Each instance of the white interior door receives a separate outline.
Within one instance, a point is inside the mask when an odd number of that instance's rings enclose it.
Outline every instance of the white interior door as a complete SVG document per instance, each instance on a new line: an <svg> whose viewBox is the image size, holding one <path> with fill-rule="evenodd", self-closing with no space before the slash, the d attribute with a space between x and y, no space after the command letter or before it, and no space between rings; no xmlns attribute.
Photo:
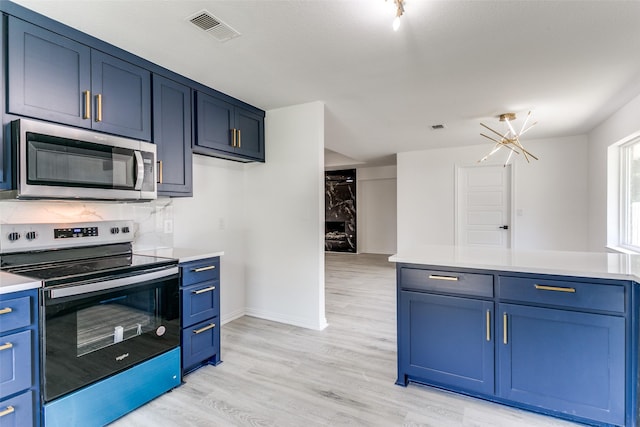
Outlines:
<svg viewBox="0 0 640 427"><path fill-rule="evenodd" d="M456 244L466 246L485 246L510 248L511 236L511 165L483 166L458 167L457 172L457 191Z"/></svg>

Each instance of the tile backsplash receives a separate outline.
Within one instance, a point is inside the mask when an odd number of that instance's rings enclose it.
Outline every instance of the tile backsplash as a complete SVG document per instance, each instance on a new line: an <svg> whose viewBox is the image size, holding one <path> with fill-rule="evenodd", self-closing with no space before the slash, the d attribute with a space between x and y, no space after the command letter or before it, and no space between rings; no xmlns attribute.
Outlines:
<svg viewBox="0 0 640 427"><path fill-rule="evenodd" d="M173 207L171 198L160 198L154 201L134 203L116 202L17 200L0 201L0 223L64 223L85 222L109 220L132 220L136 223L135 235L133 243L135 250L139 250L173 246Z"/></svg>

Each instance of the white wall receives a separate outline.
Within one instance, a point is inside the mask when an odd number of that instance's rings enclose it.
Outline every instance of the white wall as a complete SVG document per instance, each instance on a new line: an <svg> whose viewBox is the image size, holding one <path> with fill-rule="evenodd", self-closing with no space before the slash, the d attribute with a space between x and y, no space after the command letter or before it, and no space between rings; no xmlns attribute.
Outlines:
<svg viewBox="0 0 640 427"><path fill-rule="evenodd" d="M517 158L514 168L514 214L512 224L515 249L587 250L587 204L588 200L587 177L587 142L585 136L540 140L526 140L525 147L541 159L528 164L524 159ZM490 144L451 148L427 150L397 154L398 201L398 251L406 250L417 244L454 244L455 208L455 167L473 165L489 151ZM499 163L501 158L488 161ZM519 211L523 212L520 217L515 214Z"/></svg>
<svg viewBox="0 0 640 427"><path fill-rule="evenodd" d="M324 306L324 158L324 104L319 102L268 111L265 120L267 146L265 164L251 164L246 166L245 187L246 251L245 257L246 311L249 315L315 329L323 329L326 325Z"/></svg>
<svg viewBox="0 0 640 427"><path fill-rule="evenodd" d="M358 252L363 253L392 254L396 252L397 230L397 214L396 208L397 192L396 169L395 165L376 167L358 168L356 173L357 179L357 194L356 199L357 218Z"/></svg>
<svg viewBox="0 0 640 427"><path fill-rule="evenodd" d="M193 198L172 198L174 225L173 246L200 249L207 251L224 251L221 261L221 284L220 288L221 308L221 324L245 315L245 230L243 213L244 207L244 164L197 155L193 156Z"/></svg>
<svg viewBox="0 0 640 427"><path fill-rule="evenodd" d="M589 250L594 251L605 251L608 243L615 244L616 225L617 205L617 187L614 180L608 180L608 165L613 169L617 166L611 163L612 159L608 159L607 153L610 146L636 135L640 132L640 95L639 95L594 129L588 134L589 156L589 174L588 178L589 192L588 210L589 214Z"/></svg>

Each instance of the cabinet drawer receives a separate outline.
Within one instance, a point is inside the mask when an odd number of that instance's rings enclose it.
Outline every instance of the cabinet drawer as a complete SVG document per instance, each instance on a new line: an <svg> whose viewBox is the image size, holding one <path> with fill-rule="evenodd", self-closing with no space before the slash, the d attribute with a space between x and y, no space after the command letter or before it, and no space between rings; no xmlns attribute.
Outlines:
<svg viewBox="0 0 640 427"><path fill-rule="evenodd" d="M182 286L187 286L205 281L214 280L218 280L220 275L219 271L220 261L220 257L215 257L182 264L180 266L182 270Z"/></svg>
<svg viewBox="0 0 640 427"><path fill-rule="evenodd" d="M437 270L428 270L403 267L400 271L399 282L403 290L414 290L433 291L446 293L459 294L488 297L493 297L493 275L461 272L456 272Z"/></svg>
<svg viewBox="0 0 640 427"><path fill-rule="evenodd" d="M220 330L219 319L216 317L182 330L182 358L183 370L187 370L192 367L210 359L218 353L220 340Z"/></svg>
<svg viewBox="0 0 640 427"><path fill-rule="evenodd" d="M625 312L625 287L621 285L607 285L584 282L579 282L505 276L499 276L499 297L504 300L510 300L569 307L619 312Z"/></svg>
<svg viewBox="0 0 640 427"><path fill-rule="evenodd" d="M34 420L34 415L38 413L34 407L33 391L27 391L27 392L3 401L0 401L0 426L5 427L30 427L35 425Z"/></svg>
<svg viewBox="0 0 640 427"><path fill-rule="evenodd" d="M0 397L11 395L32 386L32 349L31 330L27 330L22 332L0 337Z"/></svg>
<svg viewBox="0 0 640 427"><path fill-rule="evenodd" d="M31 323L31 297L27 296L12 299L0 300L0 333L2 333L16 329L29 326Z"/></svg>
<svg viewBox="0 0 640 427"><path fill-rule="evenodd" d="M187 327L204 321L218 315L219 309L219 279L212 281L208 281L182 288L181 292L182 296L182 326Z"/></svg>

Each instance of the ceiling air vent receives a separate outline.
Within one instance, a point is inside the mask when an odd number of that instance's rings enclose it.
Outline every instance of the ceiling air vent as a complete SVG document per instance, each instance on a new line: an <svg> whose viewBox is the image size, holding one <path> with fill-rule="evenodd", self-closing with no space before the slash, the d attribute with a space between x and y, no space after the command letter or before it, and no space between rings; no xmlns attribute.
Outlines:
<svg viewBox="0 0 640 427"><path fill-rule="evenodd" d="M203 10L187 18L192 23L216 38L218 41L223 42L240 36L241 34L226 24L206 10Z"/></svg>
<svg viewBox="0 0 640 427"><path fill-rule="evenodd" d="M443 124L434 124L436 125L431 125L431 129L434 130L438 130L445 129L446 126Z"/></svg>

